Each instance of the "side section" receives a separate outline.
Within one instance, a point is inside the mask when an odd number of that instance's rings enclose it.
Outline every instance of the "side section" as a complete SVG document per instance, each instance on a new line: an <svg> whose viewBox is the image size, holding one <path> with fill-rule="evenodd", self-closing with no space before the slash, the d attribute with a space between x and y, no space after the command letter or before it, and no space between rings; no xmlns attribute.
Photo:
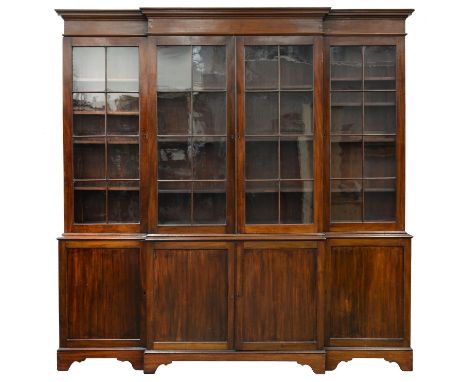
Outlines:
<svg viewBox="0 0 468 382"><path fill-rule="evenodd" d="M388 239L380 237L378 238L336 238L328 240L328 247L326 264L327 292L327 317L325 345L327 349L328 366L332 369L342 360L348 360L354 357L382 357L399 363L402 368L408 369L412 355L410 347L410 270L411 264L410 237ZM400 352L394 355L394 351Z"/></svg>
<svg viewBox="0 0 468 382"><path fill-rule="evenodd" d="M60 334L60 348L58 352L58 370L66 370L73 361L79 361L89 357L113 357L123 360L129 360L135 368L141 368L142 352L144 345L144 326L142 322L144 315L143 283L141 278L142 260L139 241L99 240L61 240L59 246Z"/></svg>

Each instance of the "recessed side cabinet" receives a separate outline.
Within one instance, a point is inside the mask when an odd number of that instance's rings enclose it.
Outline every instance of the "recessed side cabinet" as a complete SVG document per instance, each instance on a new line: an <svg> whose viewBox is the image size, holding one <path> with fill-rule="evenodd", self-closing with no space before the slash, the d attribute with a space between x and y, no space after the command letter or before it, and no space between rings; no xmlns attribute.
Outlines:
<svg viewBox="0 0 468 382"><path fill-rule="evenodd" d="M402 370L411 370L410 318L411 238L405 231L405 20L413 11L406 9L257 8L142 8L135 10L56 10L64 20L63 68L64 232L59 241L60 346L57 352L57 368L62 371L87 358L115 358L147 373L154 373L160 365L178 361L291 361L310 366L315 373L323 373L352 358L381 358L398 364Z"/></svg>

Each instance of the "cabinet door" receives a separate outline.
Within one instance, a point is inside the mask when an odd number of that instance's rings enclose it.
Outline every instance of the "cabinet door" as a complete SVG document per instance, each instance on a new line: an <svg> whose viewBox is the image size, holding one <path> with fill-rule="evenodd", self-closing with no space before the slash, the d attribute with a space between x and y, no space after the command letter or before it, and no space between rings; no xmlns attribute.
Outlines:
<svg viewBox="0 0 468 382"><path fill-rule="evenodd" d="M240 231L247 233L314 232L318 221L318 194L321 178L319 167L314 165L320 156L321 144L321 125L315 121L320 121L321 101L321 80L314 79L321 71L321 42L314 37L271 37L243 37L238 40L237 52L238 114L239 137L237 170L239 197L238 214Z"/></svg>
<svg viewBox="0 0 468 382"><path fill-rule="evenodd" d="M192 37L160 37L153 39L152 47L154 51L156 71L151 97L155 97L156 152L155 189L152 198L157 199L155 215L151 217L153 227L159 232L231 232L234 222L234 187L233 183L234 159L234 80L233 76L234 60L233 40L229 37Z"/></svg>
<svg viewBox="0 0 468 382"><path fill-rule="evenodd" d="M66 229L66 231L89 232L91 224L93 232L138 232L146 223L146 218L140 214L141 205L140 191L142 195L147 189L140 184L146 163L140 169L140 152L146 151L145 147L140 147L140 123L144 119L145 105L140 101L144 95L145 46L140 38L131 38L114 41L112 45L107 40L99 38L77 39L67 40L65 52L66 60L64 79L64 90L65 96L64 117L65 147Z"/></svg>
<svg viewBox="0 0 468 382"><path fill-rule="evenodd" d="M150 268L149 266L148 306L150 317L148 330L149 336L148 344L153 349L227 349L232 348L233 340L233 309L234 289L233 268L234 254L232 245L224 243L159 243L151 245Z"/></svg>
<svg viewBox="0 0 468 382"><path fill-rule="evenodd" d="M326 346L409 346L410 298L410 239L331 239L329 243L330 248L327 260L328 332Z"/></svg>
<svg viewBox="0 0 468 382"><path fill-rule="evenodd" d="M236 348L243 350L303 350L320 348L322 343L322 252L318 247L316 242L245 242L238 252L237 279Z"/></svg>
<svg viewBox="0 0 468 382"><path fill-rule="evenodd" d="M330 182L330 222L332 230L381 229L395 230L402 229L403 190L404 160L404 113L403 109L404 97L402 41L394 38L375 40L370 39L354 40L337 38L330 40L329 53L329 80L326 85L330 92L329 122Z"/></svg>
<svg viewBox="0 0 468 382"><path fill-rule="evenodd" d="M123 241L101 242L97 241L87 242L61 241L60 246L60 347L98 347L141 346L144 337L141 322L144 301L143 297L140 267L142 266L139 242Z"/></svg>

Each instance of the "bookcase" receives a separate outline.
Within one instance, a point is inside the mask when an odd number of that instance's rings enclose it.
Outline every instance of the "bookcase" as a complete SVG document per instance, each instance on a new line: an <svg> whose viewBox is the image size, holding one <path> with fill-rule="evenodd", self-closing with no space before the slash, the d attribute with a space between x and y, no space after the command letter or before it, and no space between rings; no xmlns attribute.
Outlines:
<svg viewBox="0 0 468 382"><path fill-rule="evenodd" d="M293 361L310 366L318 374L353 358L381 358L398 364L402 370L412 370L410 324L411 236L404 230L405 180L405 77L404 56L405 21L412 9L345 10L326 8L141 8L137 10L56 10L64 20L63 55L64 231L59 240L60 345L57 354L57 369L67 371L73 362L91 358L116 358L150 374L160 366L174 361L219 360Z"/></svg>

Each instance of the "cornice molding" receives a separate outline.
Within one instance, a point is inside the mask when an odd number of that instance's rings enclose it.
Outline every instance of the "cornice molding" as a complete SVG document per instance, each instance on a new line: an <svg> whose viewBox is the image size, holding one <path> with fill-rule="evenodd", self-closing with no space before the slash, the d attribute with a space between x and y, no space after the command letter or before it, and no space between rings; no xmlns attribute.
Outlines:
<svg viewBox="0 0 468 382"><path fill-rule="evenodd" d="M146 17L142 14L140 10L108 10L98 9L94 10L90 9L55 9L56 13L60 16L66 21L71 20L146 20Z"/></svg>
<svg viewBox="0 0 468 382"><path fill-rule="evenodd" d="M401 19L405 19L413 13L415 9L331 9L325 19L363 19L384 18Z"/></svg>

